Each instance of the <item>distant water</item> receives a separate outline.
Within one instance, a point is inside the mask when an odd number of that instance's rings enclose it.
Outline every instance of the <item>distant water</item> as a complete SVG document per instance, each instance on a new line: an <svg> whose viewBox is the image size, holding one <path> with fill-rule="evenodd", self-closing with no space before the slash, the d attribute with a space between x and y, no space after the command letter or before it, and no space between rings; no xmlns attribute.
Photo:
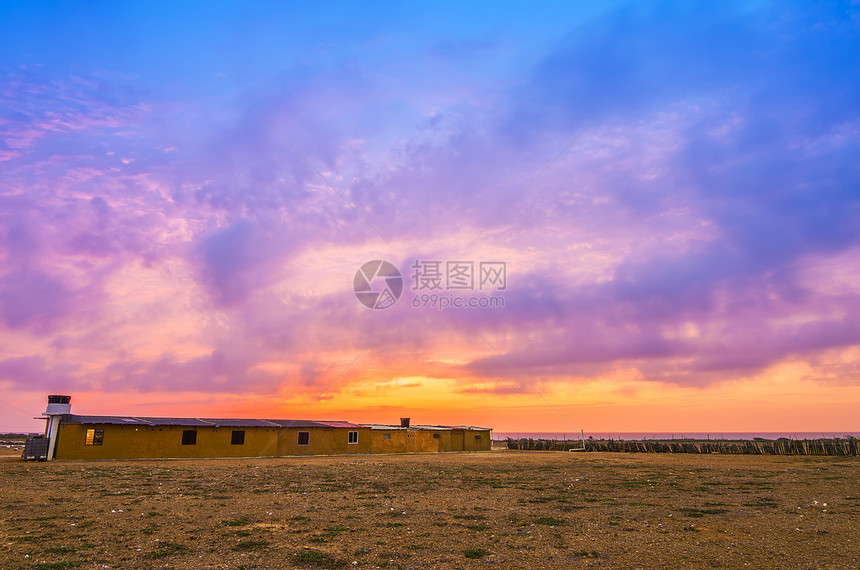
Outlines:
<svg viewBox="0 0 860 570"><path fill-rule="evenodd" d="M860 431L838 432L646 432L589 432L585 431L584 438L623 440L663 440L682 439L711 440L751 440L758 438L773 440L784 438L794 439L845 438L851 436L860 438ZM524 438L557 440L576 439L581 438L581 433L545 432L509 432L493 431L493 439L500 440L510 438L517 439Z"/></svg>

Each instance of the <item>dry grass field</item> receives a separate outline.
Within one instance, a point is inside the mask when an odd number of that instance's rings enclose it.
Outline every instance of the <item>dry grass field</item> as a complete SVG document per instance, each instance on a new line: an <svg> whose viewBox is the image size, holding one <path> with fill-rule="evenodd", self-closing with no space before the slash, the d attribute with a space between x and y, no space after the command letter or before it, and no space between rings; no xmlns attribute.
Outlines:
<svg viewBox="0 0 860 570"><path fill-rule="evenodd" d="M483 568L659 567L852 568L860 567L860 458L494 451L470 454L328 457L232 460L190 460L24 463L7 451L0 461L0 568Z"/></svg>

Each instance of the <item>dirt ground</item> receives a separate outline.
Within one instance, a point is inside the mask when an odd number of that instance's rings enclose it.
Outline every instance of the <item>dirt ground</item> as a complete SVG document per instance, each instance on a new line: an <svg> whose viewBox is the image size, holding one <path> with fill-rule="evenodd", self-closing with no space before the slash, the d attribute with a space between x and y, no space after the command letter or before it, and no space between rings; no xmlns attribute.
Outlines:
<svg viewBox="0 0 860 570"><path fill-rule="evenodd" d="M659 567L860 568L860 458L493 451L487 453L220 460L181 460L24 463L8 449L0 461L0 568L474 568L568 568L575 567L648 568Z"/></svg>

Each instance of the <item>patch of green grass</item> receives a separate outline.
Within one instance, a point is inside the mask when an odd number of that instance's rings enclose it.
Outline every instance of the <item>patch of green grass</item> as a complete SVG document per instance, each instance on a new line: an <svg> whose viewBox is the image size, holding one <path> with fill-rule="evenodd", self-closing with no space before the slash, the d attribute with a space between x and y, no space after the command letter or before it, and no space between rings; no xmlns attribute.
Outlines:
<svg viewBox="0 0 860 570"><path fill-rule="evenodd" d="M246 516L242 516L235 519L229 520L222 520L221 524L225 526L244 526L250 523L250 518Z"/></svg>
<svg viewBox="0 0 860 570"><path fill-rule="evenodd" d="M39 563L35 564L34 568L41 570L58 570L68 568L72 568L78 566L78 563L73 561L62 561L58 562L47 562Z"/></svg>
<svg viewBox="0 0 860 570"><path fill-rule="evenodd" d="M557 526L566 524L565 520L556 519L552 517L541 517L535 521L535 524L551 526Z"/></svg>
<svg viewBox="0 0 860 570"><path fill-rule="evenodd" d="M395 522L387 522L386 525L387 528L403 527L403 523Z"/></svg>
<svg viewBox="0 0 860 570"><path fill-rule="evenodd" d="M269 542L265 540L244 540L239 542L233 546L233 550L238 551L247 551L268 546Z"/></svg>
<svg viewBox="0 0 860 570"><path fill-rule="evenodd" d="M555 502L566 503L570 501L564 496L549 496L551 497L543 496L539 496L527 500L528 503L541 504L547 503L555 501Z"/></svg>
<svg viewBox="0 0 860 570"><path fill-rule="evenodd" d="M153 526L142 528L141 531L143 534L150 535L154 533L158 530L158 528Z"/></svg>
<svg viewBox="0 0 860 570"><path fill-rule="evenodd" d="M675 510L682 513L689 517L697 518L701 518L708 514L718 514L728 512L724 509L709 509L687 508L681 508Z"/></svg>
<svg viewBox="0 0 860 570"><path fill-rule="evenodd" d="M292 555L292 562L297 565L319 568L325 568L330 569L345 567L345 562L337 559L327 553L311 549L307 549Z"/></svg>
<svg viewBox="0 0 860 570"><path fill-rule="evenodd" d="M236 535L240 537L246 537L252 535L251 531L247 530L240 530L236 532Z"/></svg>
<svg viewBox="0 0 860 570"><path fill-rule="evenodd" d="M475 525L468 525L465 527L471 530L480 531L482 531L487 530L491 528L489 525L483 524L479 524Z"/></svg>
<svg viewBox="0 0 860 570"><path fill-rule="evenodd" d="M48 537L44 535L22 535L14 538L15 541L22 542L37 542L43 539Z"/></svg>
<svg viewBox="0 0 860 570"><path fill-rule="evenodd" d="M478 559L482 558L491 554L491 552L483 548L474 548L470 549L466 549L464 552L464 557L471 559Z"/></svg>
<svg viewBox="0 0 860 570"><path fill-rule="evenodd" d="M777 508L778 504L773 501L759 501L757 502L743 503L744 506L756 508L760 507Z"/></svg>

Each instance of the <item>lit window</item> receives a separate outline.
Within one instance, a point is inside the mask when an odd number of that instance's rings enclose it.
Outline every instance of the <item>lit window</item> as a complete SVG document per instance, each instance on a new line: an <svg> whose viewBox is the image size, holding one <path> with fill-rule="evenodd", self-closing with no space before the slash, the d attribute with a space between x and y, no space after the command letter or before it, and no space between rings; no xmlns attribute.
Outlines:
<svg viewBox="0 0 860 570"><path fill-rule="evenodd" d="M348 443L351 444L357 444L358 442L358 432L356 431L349 431L348 434Z"/></svg>
<svg viewBox="0 0 860 570"><path fill-rule="evenodd" d="M196 445L196 441L197 431L195 430L184 430L182 434L182 445Z"/></svg>
<svg viewBox="0 0 860 570"><path fill-rule="evenodd" d="M309 445L309 437L310 433L306 431L301 431L299 432L298 433L298 437L297 444L300 445Z"/></svg>
<svg viewBox="0 0 860 570"><path fill-rule="evenodd" d="M234 430L232 432L231 445L244 445L245 432L244 430Z"/></svg>
<svg viewBox="0 0 860 570"><path fill-rule="evenodd" d="M103 445L103 429L87 429L86 436L85 445Z"/></svg>

